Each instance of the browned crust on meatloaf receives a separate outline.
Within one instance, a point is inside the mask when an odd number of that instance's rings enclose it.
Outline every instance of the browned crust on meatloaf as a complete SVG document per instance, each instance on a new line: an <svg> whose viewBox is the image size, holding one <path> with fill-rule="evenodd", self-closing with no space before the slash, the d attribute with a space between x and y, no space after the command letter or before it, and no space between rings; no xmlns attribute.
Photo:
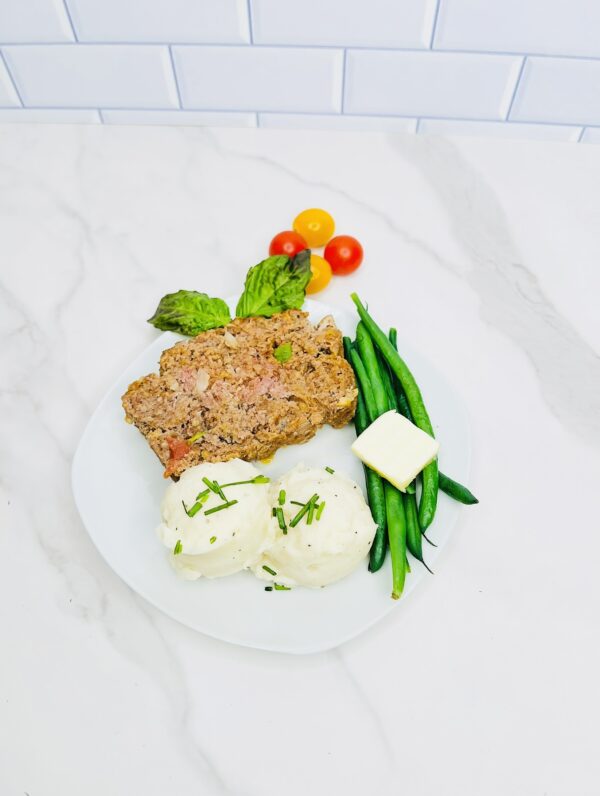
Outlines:
<svg viewBox="0 0 600 796"><path fill-rule="evenodd" d="M127 421L137 426L165 467L165 476L178 475L188 468L201 462L225 461L237 457L249 461L267 459L283 446L308 441L324 423L340 428L352 419L355 410L357 393L353 372L343 356L341 334L330 317L325 318L315 327L308 320L307 314L295 309L267 318L257 317L237 319L226 327L207 331L188 341L181 342L164 351L160 359L160 374L150 374L132 383L122 399ZM293 354L287 362L281 364L274 356L275 348L284 343L291 343ZM194 442L189 442L197 434L203 435Z"/></svg>

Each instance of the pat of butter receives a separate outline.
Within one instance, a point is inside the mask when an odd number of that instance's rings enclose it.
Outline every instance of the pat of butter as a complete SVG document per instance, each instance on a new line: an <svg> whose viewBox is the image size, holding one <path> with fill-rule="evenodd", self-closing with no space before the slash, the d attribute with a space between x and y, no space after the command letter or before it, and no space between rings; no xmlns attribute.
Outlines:
<svg viewBox="0 0 600 796"><path fill-rule="evenodd" d="M392 410L381 415L356 439L352 446L352 450L358 457L364 463L402 491L411 483L419 472L437 456L439 449L439 443L403 416Z"/></svg>

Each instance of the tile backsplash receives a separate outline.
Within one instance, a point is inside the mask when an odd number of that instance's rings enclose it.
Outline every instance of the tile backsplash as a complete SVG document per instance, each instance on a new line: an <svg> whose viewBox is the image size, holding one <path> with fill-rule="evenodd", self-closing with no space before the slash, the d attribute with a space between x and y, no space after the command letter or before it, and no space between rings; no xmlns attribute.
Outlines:
<svg viewBox="0 0 600 796"><path fill-rule="evenodd" d="M17 0L0 0L0 121L247 126L312 129L406 131L587 142L600 142L600 1L582 0L280 0Z"/></svg>

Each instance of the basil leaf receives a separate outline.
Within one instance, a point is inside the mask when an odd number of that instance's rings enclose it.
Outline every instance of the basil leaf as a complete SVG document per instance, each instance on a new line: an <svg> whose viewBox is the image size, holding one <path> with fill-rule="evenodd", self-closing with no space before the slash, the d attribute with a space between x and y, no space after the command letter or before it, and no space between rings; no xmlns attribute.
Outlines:
<svg viewBox="0 0 600 796"><path fill-rule="evenodd" d="M287 362L292 356L292 345L289 341L280 345L275 349L273 353L275 358L278 362L283 363Z"/></svg>
<svg viewBox="0 0 600 796"><path fill-rule="evenodd" d="M222 299L210 297L206 294L193 291L180 290L175 293L165 295L160 301L155 313L148 321L157 328L166 331L174 331L189 336L196 335L203 331L227 325L231 320L229 309Z"/></svg>
<svg viewBox="0 0 600 796"><path fill-rule="evenodd" d="M288 309L300 309L304 301L306 288L311 277L310 260L310 250L306 249L299 253L292 259L285 255L276 255L266 259L250 269L246 278L244 291L238 303L236 311L237 317L260 316L268 317Z"/></svg>

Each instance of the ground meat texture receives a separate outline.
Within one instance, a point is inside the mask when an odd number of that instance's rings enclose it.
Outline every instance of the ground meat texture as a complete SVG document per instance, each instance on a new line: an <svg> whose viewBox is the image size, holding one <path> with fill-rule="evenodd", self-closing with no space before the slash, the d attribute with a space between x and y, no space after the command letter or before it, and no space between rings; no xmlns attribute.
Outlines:
<svg viewBox="0 0 600 796"><path fill-rule="evenodd" d="M329 315L315 327L309 323L307 313L291 310L268 318L260 317L237 319L227 326L202 333L163 352L160 361L160 373L147 375L131 384L122 399L127 421L136 425L165 467L165 476L177 476L190 467L204 461L225 461L237 457L249 461L267 459L283 446L308 441L324 423L340 428L351 420L355 412L357 391L352 370L343 357L341 334ZM285 363L278 362L273 353L282 343L292 343L292 357Z"/></svg>

